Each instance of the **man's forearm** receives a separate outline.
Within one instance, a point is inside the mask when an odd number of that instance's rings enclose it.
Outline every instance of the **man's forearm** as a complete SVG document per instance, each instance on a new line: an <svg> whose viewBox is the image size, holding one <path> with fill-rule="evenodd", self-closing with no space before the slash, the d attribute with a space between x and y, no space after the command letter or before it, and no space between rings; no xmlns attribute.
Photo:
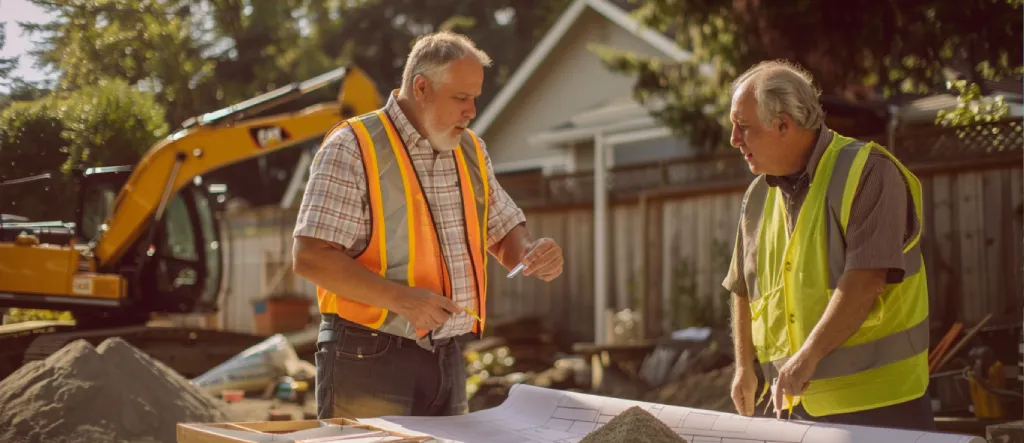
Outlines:
<svg viewBox="0 0 1024 443"><path fill-rule="evenodd" d="M822 317L810 333L804 345L805 350L816 359L820 359L841 345L861 327L878 297L885 289L886 269L873 270L856 270L845 272L838 282L837 288Z"/></svg>
<svg viewBox="0 0 1024 443"><path fill-rule="evenodd" d="M755 357L755 352L752 340L751 323L751 316L749 300L747 297L732 294L732 324L735 358L737 370L748 369L752 368Z"/></svg>
<svg viewBox="0 0 1024 443"><path fill-rule="evenodd" d="M316 240L296 238L293 250L293 269L296 274L337 295L350 300L391 310L395 310L405 287L385 279L360 264L350 257L342 250Z"/></svg>
<svg viewBox="0 0 1024 443"><path fill-rule="evenodd" d="M509 231L501 241L492 248L492 253L505 268L510 270L517 266L529 247L534 241L526 228L525 224L519 224Z"/></svg>

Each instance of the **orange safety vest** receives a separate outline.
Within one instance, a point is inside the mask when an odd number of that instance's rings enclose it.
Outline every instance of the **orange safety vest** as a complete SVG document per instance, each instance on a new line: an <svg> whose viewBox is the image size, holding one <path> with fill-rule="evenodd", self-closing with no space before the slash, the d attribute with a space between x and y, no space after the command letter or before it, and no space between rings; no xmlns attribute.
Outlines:
<svg viewBox="0 0 1024 443"><path fill-rule="evenodd" d="M421 287L450 298L452 286L434 221L419 178L407 150L393 123L382 109L346 120L328 133L324 140L349 125L357 137L366 175L372 226L368 246L354 259L360 264L388 280L414 287ZM475 133L466 128L460 144L453 152L457 164L458 178L478 305L479 322L474 322L473 332L481 335L486 318L486 270L488 257L486 250L489 185L483 151ZM415 328L405 319L383 308L346 299L318 286L316 291L320 313L334 313L345 319L379 331L415 340L423 339L430 331Z"/></svg>

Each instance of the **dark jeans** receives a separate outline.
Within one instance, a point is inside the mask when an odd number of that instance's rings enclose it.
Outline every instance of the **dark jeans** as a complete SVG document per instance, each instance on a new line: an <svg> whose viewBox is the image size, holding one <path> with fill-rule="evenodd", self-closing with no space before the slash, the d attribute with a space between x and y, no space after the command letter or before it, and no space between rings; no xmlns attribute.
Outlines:
<svg viewBox="0 0 1024 443"><path fill-rule="evenodd" d="M795 405L791 419L828 423L926 431L937 431L931 404L930 395L927 393L921 397L905 402L879 408L855 412L816 417L811 415L804 409L802 404ZM767 405L771 403L771 394L769 393L758 409L758 413L762 412ZM776 417L774 412L769 405L766 417ZM787 411L783 411L781 416L786 419Z"/></svg>
<svg viewBox="0 0 1024 443"><path fill-rule="evenodd" d="M458 341L452 338L441 344L432 352L419 347L415 341L377 332L332 315L323 315L315 358L317 368L315 394L318 418L371 418L389 415L410 416L439 416L464 414L468 412L465 364Z"/></svg>

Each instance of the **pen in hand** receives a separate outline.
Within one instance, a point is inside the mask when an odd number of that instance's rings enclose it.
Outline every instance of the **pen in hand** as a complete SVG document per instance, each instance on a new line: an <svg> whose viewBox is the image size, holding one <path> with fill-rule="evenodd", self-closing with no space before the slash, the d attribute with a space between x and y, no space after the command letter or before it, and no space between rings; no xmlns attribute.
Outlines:
<svg viewBox="0 0 1024 443"><path fill-rule="evenodd" d="M507 278L511 279L512 278L518 274L524 269L525 269L525 264L521 261L517 266L513 268L511 272L507 275Z"/></svg>

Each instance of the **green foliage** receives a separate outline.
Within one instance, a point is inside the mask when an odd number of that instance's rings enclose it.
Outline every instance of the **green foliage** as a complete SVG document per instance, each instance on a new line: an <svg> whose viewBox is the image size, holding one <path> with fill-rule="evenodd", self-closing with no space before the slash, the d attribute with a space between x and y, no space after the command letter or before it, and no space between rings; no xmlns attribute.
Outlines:
<svg viewBox="0 0 1024 443"><path fill-rule="evenodd" d="M70 321L75 320L69 311L57 311L37 309L10 308L3 316L3 324L11 324L29 321L42 321L49 320Z"/></svg>
<svg viewBox="0 0 1024 443"><path fill-rule="evenodd" d="M704 275L691 262L689 258L681 257L675 262L670 298L669 315L673 328L700 327L718 328L727 325L729 317L728 300L728 292L718 284L709 294L700 294L696 279ZM732 252L731 243L712 237L710 244L711 273L715 279L723 279L728 272Z"/></svg>
<svg viewBox="0 0 1024 443"><path fill-rule="evenodd" d="M971 81L996 80L1020 74L1024 52L1024 29L1019 0L984 0L976 2L946 2L934 0L915 2L766 2L754 0L650 0L633 12L640 22L653 29L671 34L689 56L680 61L646 57L626 52L603 50L597 52L613 71L638 75L634 94L641 103L665 103L652 114L682 136L689 137L699 146L711 149L726 146L731 81L754 64L766 60L784 58L810 71L822 93L852 99L877 99L903 94L924 94L944 90L950 67Z"/></svg>
<svg viewBox="0 0 1024 443"><path fill-rule="evenodd" d="M52 180L21 185L16 189L0 195L0 210L38 220L71 219L76 199L70 174L73 167L133 164L168 130L162 109L150 94L133 89L122 80L100 79L97 84L65 94L53 95L35 101L17 102L0 112L0 181L47 173L58 173Z"/></svg>
<svg viewBox="0 0 1024 443"><path fill-rule="evenodd" d="M101 79L96 86L87 87L76 91L65 100L59 102L58 110L60 119L64 125L63 138L67 143L68 159L61 169L65 174L70 173L72 167L78 165L95 166L133 164L158 140L167 134L168 130L163 109L157 103L152 95L132 88L122 80L111 80Z"/></svg>
<svg viewBox="0 0 1024 443"><path fill-rule="evenodd" d="M17 102L0 113L0 181L15 179L56 171L69 160L66 151L67 143L61 135L65 128L58 115L55 99L30 102ZM46 182L35 182L0 188L0 212L24 216L34 220L70 220L73 215L71 209L75 203L70 181L62 176Z"/></svg>
<svg viewBox="0 0 1024 443"><path fill-rule="evenodd" d="M996 121L1004 118L1009 115L1009 110L1002 96L988 97L983 97L979 85L975 83L968 84L965 80L959 80L952 83L952 87L957 90L959 94L957 107L951 110L940 110L935 121L945 127L960 126L965 126Z"/></svg>

